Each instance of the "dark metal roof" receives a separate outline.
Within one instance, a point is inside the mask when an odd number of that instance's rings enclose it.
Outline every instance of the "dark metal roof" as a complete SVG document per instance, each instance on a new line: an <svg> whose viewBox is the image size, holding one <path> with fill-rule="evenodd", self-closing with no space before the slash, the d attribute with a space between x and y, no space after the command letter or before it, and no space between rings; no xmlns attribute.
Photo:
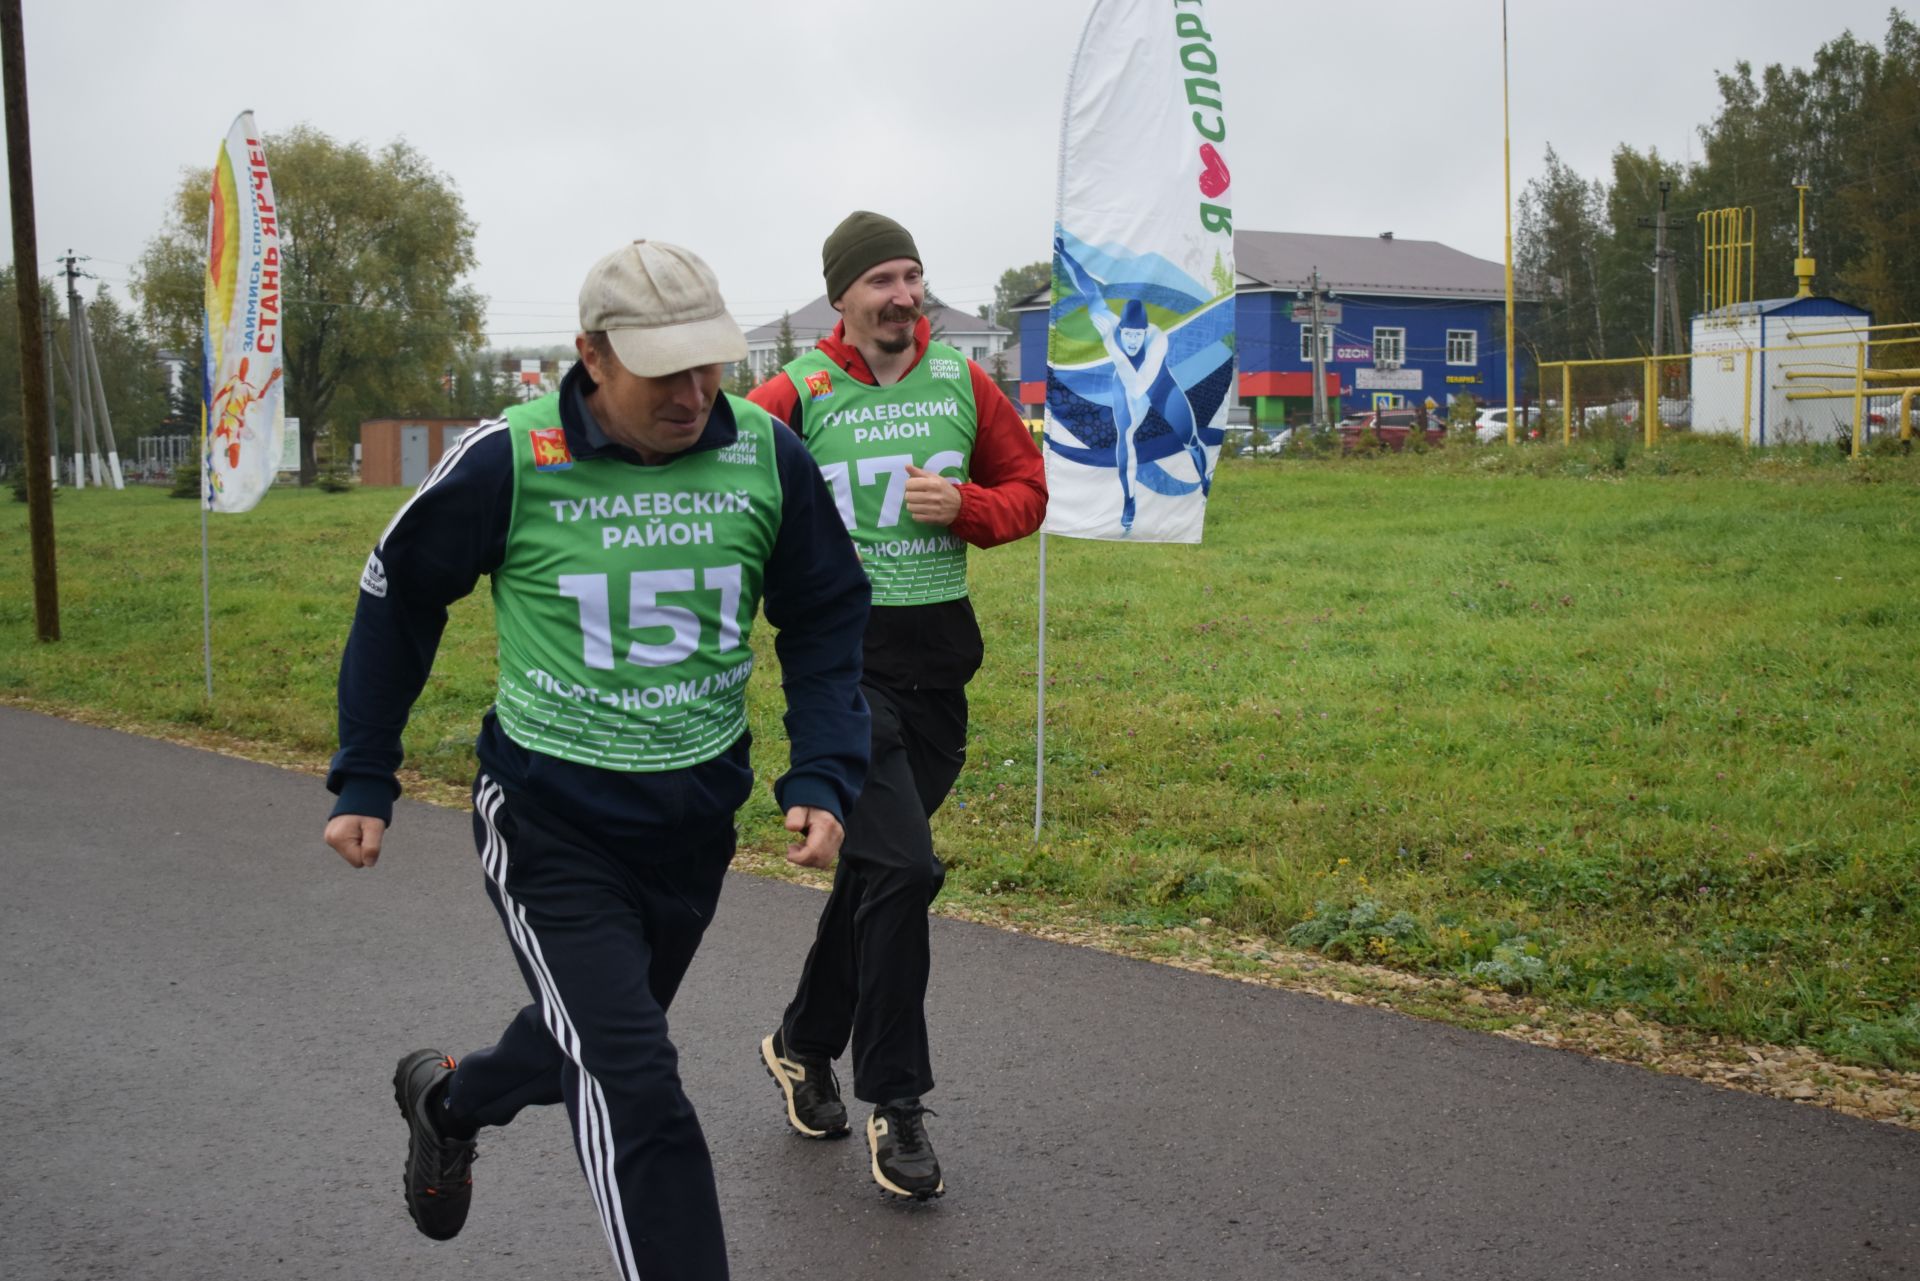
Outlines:
<svg viewBox="0 0 1920 1281"><path fill-rule="evenodd" d="M1348 236L1299 233L1247 231L1235 233L1235 265L1238 272L1262 285L1280 289L1307 288L1317 267L1323 287L1338 292L1462 298L1505 299L1505 275L1502 263L1477 258L1437 242L1378 236Z"/></svg>
<svg viewBox="0 0 1920 1281"><path fill-rule="evenodd" d="M1505 297L1504 264L1475 257L1437 242L1382 236L1352 236L1239 230L1234 235L1235 266L1240 290L1299 290L1309 288L1316 267L1323 287L1336 293L1502 301ZM1049 291L1042 289L1024 299L1019 309L1030 310L1046 305ZM1516 280L1520 300L1531 301L1531 294Z"/></svg>
<svg viewBox="0 0 1920 1281"><path fill-rule="evenodd" d="M840 317L823 294L790 314L789 321L795 342L806 348L833 331ZM1009 331L973 314L949 307L935 307L928 310L928 317L934 329L949 336L963 334L1006 335ZM749 344L777 341L781 322L776 319L746 331Z"/></svg>

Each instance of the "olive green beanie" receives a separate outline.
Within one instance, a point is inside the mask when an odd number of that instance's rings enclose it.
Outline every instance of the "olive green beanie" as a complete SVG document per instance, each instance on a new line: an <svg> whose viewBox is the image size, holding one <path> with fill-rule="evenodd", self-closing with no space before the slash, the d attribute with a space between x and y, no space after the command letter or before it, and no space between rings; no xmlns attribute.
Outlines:
<svg viewBox="0 0 1920 1281"><path fill-rule="evenodd" d="M843 220L825 240L822 252L823 268L828 300L835 303L864 272L877 264L898 258L921 259L910 233L896 221L870 211L856 211Z"/></svg>

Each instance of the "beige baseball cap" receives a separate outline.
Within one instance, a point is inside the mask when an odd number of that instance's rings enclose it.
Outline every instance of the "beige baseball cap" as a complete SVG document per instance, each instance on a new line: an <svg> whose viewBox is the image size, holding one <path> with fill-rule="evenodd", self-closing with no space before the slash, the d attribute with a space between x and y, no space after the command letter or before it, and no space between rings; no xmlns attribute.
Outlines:
<svg viewBox="0 0 1920 1281"><path fill-rule="evenodd" d="M621 363L636 376L657 377L704 365L744 360L748 352L744 335L727 310L709 265L690 250L660 241L638 240L603 257L589 272L579 294L579 316L582 332L605 331Z"/></svg>

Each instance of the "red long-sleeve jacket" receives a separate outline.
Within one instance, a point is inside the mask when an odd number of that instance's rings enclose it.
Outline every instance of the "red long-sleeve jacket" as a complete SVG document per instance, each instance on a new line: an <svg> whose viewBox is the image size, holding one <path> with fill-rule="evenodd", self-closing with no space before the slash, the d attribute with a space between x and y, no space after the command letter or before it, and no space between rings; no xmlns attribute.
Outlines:
<svg viewBox="0 0 1920 1281"><path fill-rule="evenodd" d="M958 486L963 506L949 530L970 544L984 548L1016 540L1038 530L1048 502L1043 458L1014 406L976 363L968 361L978 425L966 483ZM929 605L873 606L864 638L864 682L884 689L963 689L982 662L984 646L969 597ZM751 391L749 399L789 426L797 421L800 395L784 371ZM843 324L817 343L818 349L853 378L872 385L877 382L860 352L845 341ZM926 357L931 327L923 317L915 329L916 354L909 370Z"/></svg>
<svg viewBox="0 0 1920 1281"><path fill-rule="evenodd" d="M1008 398L977 363L967 361L978 427L969 469L970 481L959 486L962 504L950 532L976 547L988 548L1035 533L1044 518L1048 499L1044 463L1027 427ZM780 372L750 392L749 399L789 426L797 422L799 395L791 379ZM856 380L872 385L877 382L859 350L845 341L843 323L816 344L819 350ZM916 325L914 368L925 356L930 340L930 325L924 317Z"/></svg>

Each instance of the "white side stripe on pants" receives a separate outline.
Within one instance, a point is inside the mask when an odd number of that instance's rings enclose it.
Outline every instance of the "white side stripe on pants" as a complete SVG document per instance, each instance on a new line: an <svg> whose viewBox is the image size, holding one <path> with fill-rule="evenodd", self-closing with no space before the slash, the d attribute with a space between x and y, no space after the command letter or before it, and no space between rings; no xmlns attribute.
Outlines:
<svg viewBox="0 0 1920 1281"><path fill-rule="evenodd" d="M508 850L495 820L504 798L499 785L482 773L474 799L488 834L482 860L487 875L496 887L508 921L510 937L539 984L538 1000L546 1027L563 1052L578 1068L578 1101L576 1109L576 1140L581 1153L582 1165L616 1261L626 1281L639 1281L638 1269L626 1229L620 1192L614 1172L615 1145L603 1091L598 1081L583 1067L580 1042L522 906L513 899L507 889Z"/></svg>

